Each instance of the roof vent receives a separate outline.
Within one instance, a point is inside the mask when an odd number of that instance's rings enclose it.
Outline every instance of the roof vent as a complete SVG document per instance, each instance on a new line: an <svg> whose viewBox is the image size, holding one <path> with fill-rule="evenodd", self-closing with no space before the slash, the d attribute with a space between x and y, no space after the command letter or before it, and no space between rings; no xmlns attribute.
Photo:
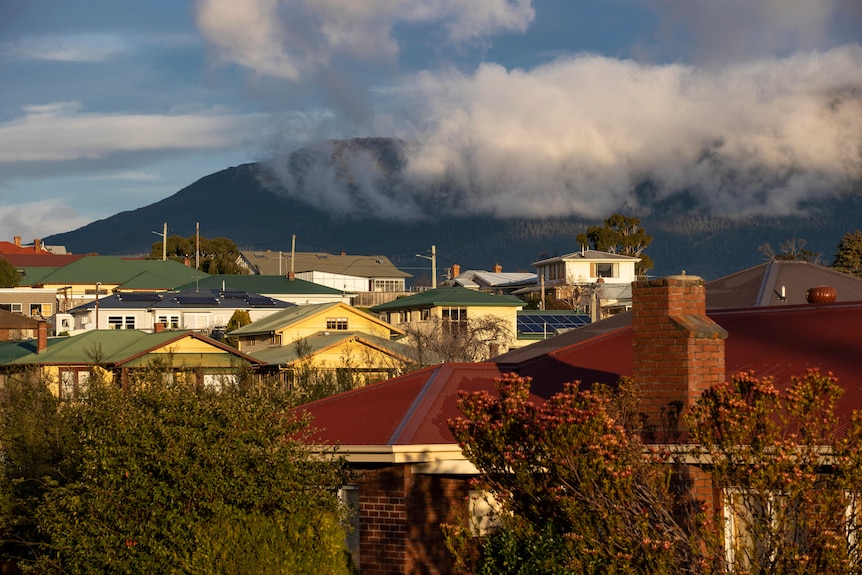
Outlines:
<svg viewBox="0 0 862 575"><path fill-rule="evenodd" d="M806 292L806 298L809 303L827 303L836 301L837 295L836 289L831 286L827 286L823 285L810 288Z"/></svg>

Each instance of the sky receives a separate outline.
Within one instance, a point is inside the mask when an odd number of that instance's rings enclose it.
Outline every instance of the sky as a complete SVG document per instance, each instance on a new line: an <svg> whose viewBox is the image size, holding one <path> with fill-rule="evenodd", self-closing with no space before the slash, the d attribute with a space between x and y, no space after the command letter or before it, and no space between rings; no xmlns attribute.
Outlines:
<svg viewBox="0 0 862 575"><path fill-rule="evenodd" d="M638 202L634 188L647 181L655 198L688 191L713 213L729 215L796 214L809 200L862 191L862 2L858 0L334 0L3 0L0 4L0 240L20 236L27 242L160 201L208 174L246 162L277 161L292 150L329 139L376 136L396 137L410 143L404 190L398 198L379 196L373 166L362 188L367 200L406 214L418 204L410 194L443 177L465 190L452 210L501 216L578 215L597 219ZM305 189L303 201L348 212L356 199L343 190Z"/></svg>

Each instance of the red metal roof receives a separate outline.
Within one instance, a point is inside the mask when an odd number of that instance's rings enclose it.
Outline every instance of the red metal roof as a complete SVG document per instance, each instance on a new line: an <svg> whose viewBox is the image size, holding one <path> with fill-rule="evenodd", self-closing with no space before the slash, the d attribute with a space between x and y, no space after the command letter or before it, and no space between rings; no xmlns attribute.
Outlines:
<svg viewBox="0 0 862 575"><path fill-rule="evenodd" d="M632 342L630 319L617 317L612 330L601 327L602 322L539 343L542 353L507 354L505 363L446 364L312 403L304 408L315 417L315 427L326 429L317 438L325 442L352 445L416 445L454 442L447 425L448 420L459 415L457 404L459 391L494 390L494 378L509 370L533 378L532 390L536 399L546 398L561 389L563 383L577 380L587 385L596 382L613 384L622 376L632 375ZM803 376L810 367L835 374L845 391L839 403L839 417L846 422L851 413L862 406L862 302L855 303L782 306L710 311L708 315L730 333L726 341L726 377L745 371L753 371L757 377L772 376L780 388L789 385L791 376Z"/></svg>

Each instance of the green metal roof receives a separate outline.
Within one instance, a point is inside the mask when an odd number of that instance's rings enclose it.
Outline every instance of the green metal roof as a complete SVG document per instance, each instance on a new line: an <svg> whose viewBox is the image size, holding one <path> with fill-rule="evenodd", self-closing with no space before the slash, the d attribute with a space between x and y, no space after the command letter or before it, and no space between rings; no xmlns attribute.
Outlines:
<svg viewBox="0 0 862 575"><path fill-rule="evenodd" d="M376 313L387 311L407 310L445 306L474 307L510 307L525 306L524 302L515 296L500 296L456 286L433 289L372 307L370 311Z"/></svg>
<svg viewBox="0 0 862 575"><path fill-rule="evenodd" d="M41 353L35 353L36 340L28 340L29 354L18 355L16 359L3 363L21 365L74 365L98 363L109 365L123 364L172 342L195 334L189 330L169 331L158 333L148 333L138 330L91 330L76 336L60 338L48 338L48 349ZM237 356L246 355L216 342L212 342L214 346L222 348ZM0 359L4 352L0 349ZM9 351L10 355L17 352Z"/></svg>
<svg viewBox="0 0 862 575"><path fill-rule="evenodd" d="M233 336L241 336L273 333L290 325L322 312L330 308L338 307L339 303L324 303L320 304L311 304L291 307L283 309L230 332L226 335Z"/></svg>
<svg viewBox="0 0 862 575"><path fill-rule="evenodd" d="M67 284L93 284L97 283L121 285L132 281L135 288L169 289L195 281L195 279L209 277L206 273L186 266L173 260L152 260L126 259L114 256L87 256L55 270L41 278L38 283Z"/></svg>
<svg viewBox="0 0 862 575"><path fill-rule="evenodd" d="M219 274L206 277L197 282L193 282L177 288L178 290L196 287L205 288L239 290L261 294L281 294L286 295L290 294L327 295L343 295L345 292L329 287L299 279L290 280L284 276L278 275L224 274Z"/></svg>
<svg viewBox="0 0 862 575"><path fill-rule="evenodd" d="M22 267L23 275L21 278L19 286L31 286L36 283L40 283L42 279L59 269L59 267Z"/></svg>
<svg viewBox="0 0 862 575"><path fill-rule="evenodd" d="M314 355L321 351L348 341L354 340L386 350L395 355L410 357L411 348L407 345L396 342L361 332L345 332L335 333L331 332L327 334L317 334L304 338L308 345L310 353ZM254 358L272 365L289 365L299 359L295 344L290 344L285 346L265 348L248 354Z"/></svg>

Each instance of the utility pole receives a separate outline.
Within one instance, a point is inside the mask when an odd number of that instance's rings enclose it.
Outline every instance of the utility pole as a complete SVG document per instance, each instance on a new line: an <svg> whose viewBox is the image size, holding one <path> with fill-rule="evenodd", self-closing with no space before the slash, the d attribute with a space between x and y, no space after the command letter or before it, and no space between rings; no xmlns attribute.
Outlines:
<svg viewBox="0 0 862 575"><path fill-rule="evenodd" d="M420 254L414 254L418 257L431 260L432 264L432 289L436 289L437 285L437 277L436 252L436 245L431 245L431 257Z"/></svg>
<svg viewBox="0 0 862 575"><path fill-rule="evenodd" d="M195 269L199 271L199 261L200 245L199 222L196 222L196 250Z"/></svg>
<svg viewBox="0 0 862 575"><path fill-rule="evenodd" d="M166 261L167 257L166 255L167 253L167 227L168 225L166 221L163 225L163 261Z"/></svg>

